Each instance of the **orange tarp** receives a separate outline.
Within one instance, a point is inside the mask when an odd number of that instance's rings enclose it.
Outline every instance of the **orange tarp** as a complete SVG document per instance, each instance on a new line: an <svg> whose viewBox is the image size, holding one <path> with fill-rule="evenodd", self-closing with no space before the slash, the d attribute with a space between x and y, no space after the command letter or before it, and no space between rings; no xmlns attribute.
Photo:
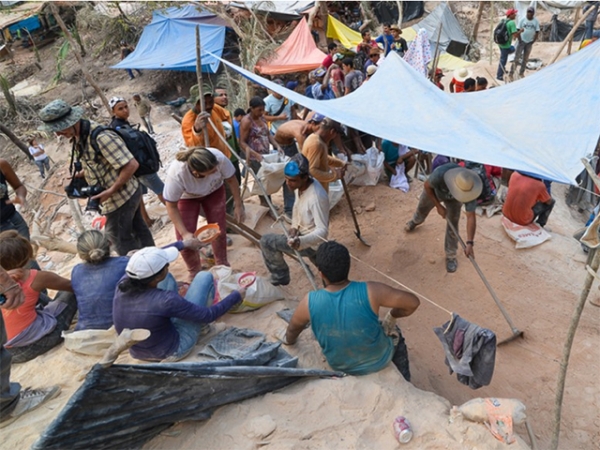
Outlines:
<svg viewBox="0 0 600 450"><path fill-rule="evenodd" d="M326 56L327 55L317 48L308 26L306 19L304 17L298 24L292 33L284 43L277 49L272 57L267 60L262 60L257 63L256 68L261 74L272 75L305 71L309 71L319 67Z"/></svg>

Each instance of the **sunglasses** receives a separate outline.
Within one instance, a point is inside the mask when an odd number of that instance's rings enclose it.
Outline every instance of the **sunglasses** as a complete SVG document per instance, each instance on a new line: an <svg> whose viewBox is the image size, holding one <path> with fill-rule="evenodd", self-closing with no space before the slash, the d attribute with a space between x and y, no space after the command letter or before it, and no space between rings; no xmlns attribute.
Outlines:
<svg viewBox="0 0 600 450"><path fill-rule="evenodd" d="M380 55L378 54L372 54L368 56L371 58L377 57Z"/></svg>

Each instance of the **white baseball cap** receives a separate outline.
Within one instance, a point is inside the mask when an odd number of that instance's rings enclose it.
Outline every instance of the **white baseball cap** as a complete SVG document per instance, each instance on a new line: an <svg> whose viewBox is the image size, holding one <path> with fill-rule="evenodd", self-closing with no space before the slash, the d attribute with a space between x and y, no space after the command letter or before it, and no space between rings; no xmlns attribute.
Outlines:
<svg viewBox="0 0 600 450"><path fill-rule="evenodd" d="M129 277L133 279L142 280L152 277L161 271L167 264L172 262L177 259L179 252L177 248L173 247L162 249L155 247L146 247L135 253L130 259L126 267L126 272Z"/></svg>

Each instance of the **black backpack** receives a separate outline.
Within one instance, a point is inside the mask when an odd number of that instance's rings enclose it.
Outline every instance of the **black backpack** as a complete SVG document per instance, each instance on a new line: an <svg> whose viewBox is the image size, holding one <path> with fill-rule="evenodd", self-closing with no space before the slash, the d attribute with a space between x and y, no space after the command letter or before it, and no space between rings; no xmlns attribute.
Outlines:
<svg viewBox="0 0 600 450"><path fill-rule="evenodd" d="M510 38L507 27L507 20L503 19L496 27L493 34L494 40L495 43L501 45L507 44L510 40Z"/></svg>
<svg viewBox="0 0 600 450"><path fill-rule="evenodd" d="M160 169L161 162L156 143L153 138L143 131L138 130L131 127L122 127L115 129L103 126L99 126L91 132L90 139L90 143L97 156L100 152L97 142L97 138L99 134L105 131L110 131L115 133L123 139L128 149L139 164L139 167L134 175L138 177L155 173Z"/></svg>
<svg viewBox="0 0 600 450"><path fill-rule="evenodd" d="M465 168L469 169L473 171L478 175L482 182L482 191L480 195L477 199L478 204L487 204L491 202L494 198L496 194L496 191L492 189L487 174L483 165L479 163L469 162L465 162Z"/></svg>

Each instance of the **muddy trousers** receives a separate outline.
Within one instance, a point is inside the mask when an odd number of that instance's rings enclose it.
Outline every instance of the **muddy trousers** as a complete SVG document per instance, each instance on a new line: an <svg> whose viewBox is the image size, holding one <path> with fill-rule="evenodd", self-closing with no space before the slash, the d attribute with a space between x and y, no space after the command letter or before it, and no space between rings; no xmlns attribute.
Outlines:
<svg viewBox="0 0 600 450"><path fill-rule="evenodd" d="M277 234L264 234L260 241L263 258L265 264L271 274L271 281L283 284L287 284L290 280L289 267L284 259L284 253L290 254L294 254L293 249L288 245L286 236ZM316 250L311 248L307 248L299 251L300 255L307 257L316 265Z"/></svg>
<svg viewBox="0 0 600 450"><path fill-rule="evenodd" d="M106 218L105 232L110 238L119 256L126 256L130 251L155 245L151 232L142 217L140 210L140 204L142 197L142 191L140 186L135 193L120 207L114 211L105 214Z"/></svg>
<svg viewBox="0 0 600 450"><path fill-rule="evenodd" d="M510 74L511 76L514 74L516 67L520 61L520 66L519 75L523 76L525 72L527 62L529 59L533 46L533 42L526 43L524 42L519 42L517 46L514 60L511 66Z"/></svg>
<svg viewBox="0 0 600 450"><path fill-rule="evenodd" d="M399 327L396 324L396 329L392 338L395 346L395 350L392 358L392 362L397 368L404 377L406 381L410 382L411 377L410 374L409 364L408 353L404 338Z"/></svg>
<svg viewBox="0 0 600 450"><path fill-rule="evenodd" d="M423 223L435 205L431 199L424 190L423 190L416 210L412 219L415 224L419 225ZM442 202L446 209L446 218L458 231L462 204L461 202L454 200L447 200ZM456 236L447 223L446 230L444 247L445 249L446 259L455 259L457 254L458 240Z"/></svg>

